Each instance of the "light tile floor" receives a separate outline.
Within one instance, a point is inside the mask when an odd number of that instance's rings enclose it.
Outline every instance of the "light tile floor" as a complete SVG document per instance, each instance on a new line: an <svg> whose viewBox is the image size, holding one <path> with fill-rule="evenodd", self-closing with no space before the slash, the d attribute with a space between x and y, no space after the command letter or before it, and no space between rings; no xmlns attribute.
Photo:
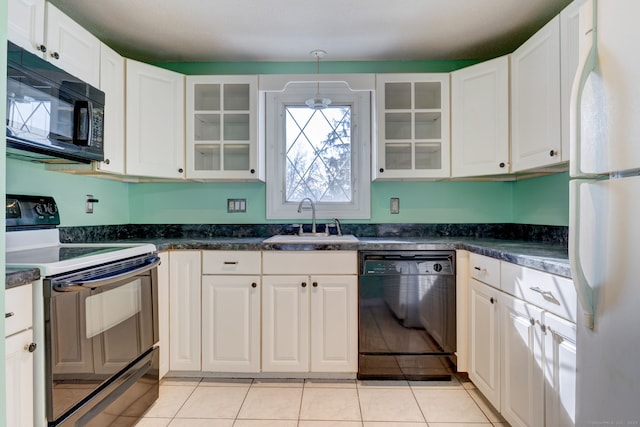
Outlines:
<svg viewBox="0 0 640 427"><path fill-rule="evenodd" d="M500 416L482 397L471 382L457 380L442 382L372 381L336 380L202 379L173 378L163 380L160 387L160 397L137 425L137 427L313 427L473 427L509 426Z"/></svg>

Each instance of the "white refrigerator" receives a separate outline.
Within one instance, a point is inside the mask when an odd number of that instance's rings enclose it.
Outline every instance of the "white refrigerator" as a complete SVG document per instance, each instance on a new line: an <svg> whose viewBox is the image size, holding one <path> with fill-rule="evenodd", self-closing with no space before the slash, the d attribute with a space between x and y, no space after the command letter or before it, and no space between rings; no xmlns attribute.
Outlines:
<svg viewBox="0 0 640 427"><path fill-rule="evenodd" d="M571 138L569 254L573 278L584 315L578 319L577 359L576 426L640 425L640 0L590 0L580 9L580 62L573 86L570 113Z"/></svg>

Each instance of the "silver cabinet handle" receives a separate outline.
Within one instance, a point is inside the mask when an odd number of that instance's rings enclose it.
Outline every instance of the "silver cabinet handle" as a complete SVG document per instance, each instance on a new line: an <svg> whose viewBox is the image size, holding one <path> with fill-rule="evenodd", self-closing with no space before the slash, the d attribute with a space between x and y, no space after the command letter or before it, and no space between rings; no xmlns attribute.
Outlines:
<svg viewBox="0 0 640 427"><path fill-rule="evenodd" d="M536 286L537 287L530 287L529 289L534 292L538 293L546 300L552 302L556 304L560 304L557 298L555 297L551 291L545 291L540 288Z"/></svg>

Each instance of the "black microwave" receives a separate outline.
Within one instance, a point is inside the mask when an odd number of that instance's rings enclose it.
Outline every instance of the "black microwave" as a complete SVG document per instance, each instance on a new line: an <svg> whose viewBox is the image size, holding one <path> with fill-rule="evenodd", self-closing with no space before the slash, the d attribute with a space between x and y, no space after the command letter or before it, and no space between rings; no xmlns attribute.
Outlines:
<svg viewBox="0 0 640 427"><path fill-rule="evenodd" d="M16 153L35 160L52 161L64 159L85 163L104 160L103 135L105 94L98 89L84 82L37 56L8 41L6 130L7 154Z"/></svg>

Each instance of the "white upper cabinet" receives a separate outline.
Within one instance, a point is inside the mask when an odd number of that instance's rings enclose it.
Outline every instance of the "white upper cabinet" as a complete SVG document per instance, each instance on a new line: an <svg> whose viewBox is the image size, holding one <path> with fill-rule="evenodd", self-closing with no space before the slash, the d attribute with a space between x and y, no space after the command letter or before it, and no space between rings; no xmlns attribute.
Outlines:
<svg viewBox="0 0 640 427"><path fill-rule="evenodd" d="M100 51L101 43L97 38L51 4L42 0L8 0L8 39L18 45L35 54L43 57L58 67L95 87L100 87Z"/></svg>
<svg viewBox="0 0 640 427"><path fill-rule="evenodd" d="M258 76L187 76L186 84L186 177L197 179L224 179L253 180L264 179L262 152L258 144L257 131L258 117L257 119Z"/></svg>
<svg viewBox="0 0 640 427"><path fill-rule="evenodd" d="M516 172L551 165L562 161L561 148L560 75L560 17L556 16L511 55L511 117L512 171Z"/></svg>
<svg viewBox="0 0 640 427"><path fill-rule="evenodd" d="M503 174L509 172L509 62L508 57L504 56L453 72L451 78L452 177L460 177Z"/></svg>
<svg viewBox="0 0 640 427"><path fill-rule="evenodd" d="M41 55L43 47L46 49L44 35L45 7L45 0L8 0L8 13L7 32L8 40L37 55Z"/></svg>
<svg viewBox="0 0 640 427"><path fill-rule="evenodd" d="M125 105L125 93L124 58L104 44L101 47L101 59L100 88L105 94L105 114L106 118L104 133L104 162L97 162L97 169L101 171L119 174L125 174L125 119L124 115Z"/></svg>
<svg viewBox="0 0 640 427"><path fill-rule="evenodd" d="M562 127L561 132L562 151L561 153L562 161L570 161L569 132L569 115L571 91L578 65L579 45L579 11L580 7L587 0L574 0L560 13L560 30L561 56L560 60L561 82L561 123Z"/></svg>
<svg viewBox="0 0 640 427"><path fill-rule="evenodd" d="M147 177L182 179L184 175L184 75L140 62L126 59L126 171L127 175Z"/></svg>
<svg viewBox="0 0 640 427"><path fill-rule="evenodd" d="M377 147L374 151L374 164L373 179L384 180L402 179L415 180L446 177L450 177L450 159L449 74L378 74L376 78Z"/></svg>
<svg viewBox="0 0 640 427"><path fill-rule="evenodd" d="M78 78L98 88L100 84L100 40L48 2L46 8L46 41L47 51L45 55L47 59L58 67L63 69Z"/></svg>

